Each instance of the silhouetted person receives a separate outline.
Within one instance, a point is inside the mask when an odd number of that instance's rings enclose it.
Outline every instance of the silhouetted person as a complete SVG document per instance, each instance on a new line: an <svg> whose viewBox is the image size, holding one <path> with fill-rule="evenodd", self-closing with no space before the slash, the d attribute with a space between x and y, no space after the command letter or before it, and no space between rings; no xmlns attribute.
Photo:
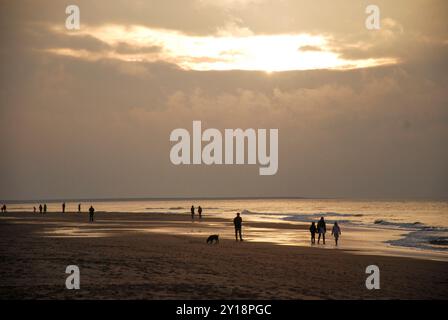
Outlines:
<svg viewBox="0 0 448 320"><path fill-rule="evenodd" d="M66 206L65 201L62 205L62 213L65 213L65 210Z"/></svg>
<svg viewBox="0 0 448 320"><path fill-rule="evenodd" d="M336 247L338 244L338 239L341 234L341 230L337 222L335 222L333 227L332 230L332 235L334 236L335 240Z"/></svg>
<svg viewBox="0 0 448 320"><path fill-rule="evenodd" d="M39 212L42 213L43 208L41 204L39 206Z"/></svg>
<svg viewBox="0 0 448 320"><path fill-rule="evenodd" d="M43 209L44 213L48 212L47 211L47 206L45 203Z"/></svg>
<svg viewBox="0 0 448 320"><path fill-rule="evenodd" d="M94 212L95 210L92 205L89 209L89 222L94 222Z"/></svg>
<svg viewBox="0 0 448 320"><path fill-rule="evenodd" d="M238 212L236 217L235 217L233 221L234 222L235 232L235 236L237 242L238 240L238 233L239 235L240 241L243 241L242 236L242 218L240 217L240 213Z"/></svg>
<svg viewBox="0 0 448 320"><path fill-rule="evenodd" d="M81 204L78 204L78 213L82 212L81 211Z"/></svg>
<svg viewBox="0 0 448 320"><path fill-rule="evenodd" d="M33 212L36 213L36 207L34 205L33 210Z"/></svg>
<svg viewBox="0 0 448 320"><path fill-rule="evenodd" d="M194 206L192 204L191 209L191 216L192 220L194 220L195 210Z"/></svg>
<svg viewBox="0 0 448 320"><path fill-rule="evenodd" d="M317 228L315 222L312 222L312 223L309 230L310 230L311 236L311 244L315 244L315 235L317 231Z"/></svg>
<svg viewBox="0 0 448 320"><path fill-rule="evenodd" d="M325 238L326 228L326 224L324 218L322 216L317 225L317 229L319 234L318 239L318 244L320 243L321 235L323 239L323 244L325 244Z"/></svg>
<svg viewBox="0 0 448 320"><path fill-rule="evenodd" d="M200 220L202 217L202 208L200 205L198 208L198 213Z"/></svg>
<svg viewBox="0 0 448 320"><path fill-rule="evenodd" d="M1 208L1 212L6 213L7 212L7 208L5 203Z"/></svg>

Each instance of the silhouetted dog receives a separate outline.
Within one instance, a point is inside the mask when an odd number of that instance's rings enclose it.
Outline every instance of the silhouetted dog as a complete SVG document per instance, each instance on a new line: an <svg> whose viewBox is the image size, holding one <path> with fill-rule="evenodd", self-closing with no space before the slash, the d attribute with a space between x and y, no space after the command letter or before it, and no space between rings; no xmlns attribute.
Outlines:
<svg viewBox="0 0 448 320"><path fill-rule="evenodd" d="M210 235L207 239L207 244L212 244L213 242L214 240L216 245L218 242L219 244L219 235Z"/></svg>

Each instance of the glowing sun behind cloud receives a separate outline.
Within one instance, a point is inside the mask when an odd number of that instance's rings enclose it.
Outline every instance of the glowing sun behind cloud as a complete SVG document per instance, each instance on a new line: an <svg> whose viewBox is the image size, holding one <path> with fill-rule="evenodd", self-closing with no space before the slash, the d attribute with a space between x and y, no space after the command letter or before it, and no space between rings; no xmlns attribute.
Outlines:
<svg viewBox="0 0 448 320"><path fill-rule="evenodd" d="M342 58L328 45L329 39L321 35L297 34L255 35L249 32L241 33L231 33L222 30L213 36L193 36L170 30L149 28L141 26L106 25L98 27L85 27L79 31L72 33L60 28L53 28L55 32L67 34L67 36L91 36L109 45L111 50L96 52L90 52L85 50L66 48L55 48L48 50L56 54L73 56L82 59L96 60L104 58L109 58L127 61L164 61L175 64L186 70L206 71L211 70L245 70L270 72L296 70L329 69L354 69L396 63L397 61L393 58L347 60ZM133 49L132 52L118 52L112 49L124 44ZM149 52L143 49L156 46L160 50ZM311 50L306 48L316 48Z"/></svg>

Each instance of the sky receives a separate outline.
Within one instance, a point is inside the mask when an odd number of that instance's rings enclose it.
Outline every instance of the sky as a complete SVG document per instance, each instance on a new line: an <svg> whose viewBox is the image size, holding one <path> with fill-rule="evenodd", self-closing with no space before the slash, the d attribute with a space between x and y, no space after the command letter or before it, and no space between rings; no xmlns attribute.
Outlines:
<svg viewBox="0 0 448 320"><path fill-rule="evenodd" d="M409 198L447 198L448 191L448 2L443 0L348 1L344 0L169 0L159 1L125 0L105 1L0 0L0 200L156 197L282 197ZM271 176L259 176L258 165L204 165L174 166L170 160L170 132L178 127L191 131L193 120L200 120L204 128L279 129L278 173ZM366 29L366 7L373 2L380 10L380 30ZM80 30L66 30L67 5L77 5L80 10Z"/></svg>

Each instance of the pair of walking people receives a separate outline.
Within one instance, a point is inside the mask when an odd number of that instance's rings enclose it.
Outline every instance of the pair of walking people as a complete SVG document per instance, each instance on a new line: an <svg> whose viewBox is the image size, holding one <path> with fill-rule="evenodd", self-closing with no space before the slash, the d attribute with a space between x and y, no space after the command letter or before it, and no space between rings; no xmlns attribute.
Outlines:
<svg viewBox="0 0 448 320"><path fill-rule="evenodd" d="M317 241L318 245L320 242L321 236L322 238L324 246L325 245L326 223L324 217L321 217L316 226L315 222L312 222L311 227L310 225L311 240L311 244L315 244L315 234L318 233L318 243ZM331 233L334 237L336 246L338 245L338 241L339 237L341 234L341 230L337 222L335 222L332 229L332 233Z"/></svg>
<svg viewBox="0 0 448 320"><path fill-rule="evenodd" d="M43 207L41 203L39 206L39 213L46 213L47 211L47 206L45 203Z"/></svg>
<svg viewBox="0 0 448 320"><path fill-rule="evenodd" d="M191 207L191 219L194 220L195 212L195 208L193 204ZM198 212L199 219L203 218L202 217L202 211L203 211L201 206L200 206L197 208Z"/></svg>

